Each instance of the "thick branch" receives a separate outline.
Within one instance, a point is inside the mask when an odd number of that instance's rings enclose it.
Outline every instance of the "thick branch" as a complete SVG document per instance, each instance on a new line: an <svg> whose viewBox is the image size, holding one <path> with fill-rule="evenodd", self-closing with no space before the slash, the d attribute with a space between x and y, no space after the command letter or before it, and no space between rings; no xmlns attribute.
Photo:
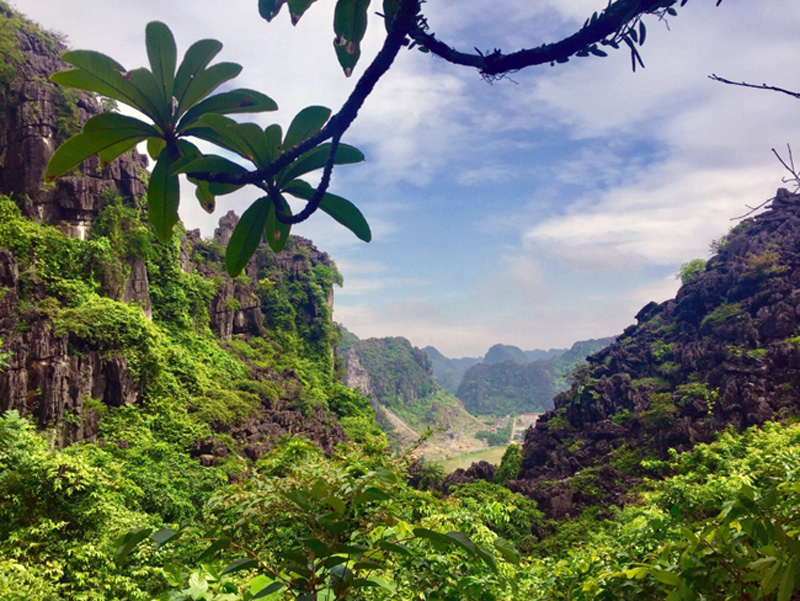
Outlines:
<svg viewBox="0 0 800 601"><path fill-rule="evenodd" d="M591 45L599 43L618 33L629 23L644 14L664 10L676 4L679 0L615 0L594 21L590 21L576 33L555 43L542 45L535 48L522 49L509 54L504 54L498 50L486 55L479 53L474 54L461 52L440 41L432 34L428 33L419 27L411 34L413 39L432 53L451 63L477 68L483 76L492 77L520 70L527 67L556 62L562 62Z"/></svg>

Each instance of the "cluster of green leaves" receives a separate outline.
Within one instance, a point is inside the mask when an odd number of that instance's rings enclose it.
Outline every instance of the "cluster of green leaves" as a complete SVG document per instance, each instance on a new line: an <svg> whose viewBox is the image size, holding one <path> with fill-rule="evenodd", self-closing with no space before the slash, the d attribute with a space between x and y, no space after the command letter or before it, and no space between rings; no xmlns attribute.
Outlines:
<svg viewBox="0 0 800 601"><path fill-rule="evenodd" d="M54 74L50 79L58 85L91 91L127 105L142 113L150 122L112 112L104 112L89 119L80 134L73 136L57 149L47 166L46 177L50 181L78 167L86 159L97 154L102 164L109 163L139 143L147 141L148 153L156 162L148 184L148 214L159 241L167 243L178 220L179 174L186 173L196 186L199 204L210 213L214 209L216 196L233 192L250 182L268 193L254 202L239 221L227 249L227 269L233 276L241 271L265 234L272 249L279 251L288 241L291 211L283 193L311 202L315 195L314 188L299 177L330 165L361 162L365 156L353 147L337 143L314 146L268 176L240 183L209 181L208 173L243 177L248 171L239 164L217 155L203 155L190 138L208 141L253 163L257 170L268 170L286 151L291 150L320 131L331 116L330 109L314 106L306 108L295 117L284 136L278 124L263 129L255 123L239 123L224 115L277 110L274 101L258 91L237 89L213 95L214 90L240 73L242 67L233 63L209 64L223 47L217 40L202 40L192 45L178 65L175 41L169 28L161 22L150 22L146 29L146 45L150 66L129 71L108 56L92 51L69 51L61 58L75 68ZM324 192L319 201L319 208L353 231L360 238L368 242L372 235L361 213L349 200Z"/></svg>
<svg viewBox="0 0 800 601"><path fill-rule="evenodd" d="M173 599L228 599L277 598L278 593L294 599L415 598L421 590L427 599L502 599L514 589L512 577L521 559L512 544L497 535L493 527L513 534L516 526L537 515L535 504L494 485L464 489L459 495L444 502L407 486L402 475L406 464L386 454L365 456L354 448L344 449L332 459L325 458L312 444L292 438L260 461L251 479L219 491L208 503L206 546L196 554L195 565L185 567L173 564L166 567ZM157 530L134 529L121 541L119 552L126 555L149 536L151 549L181 537L192 546L197 535L177 528Z"/></svg>
<svg viewBox="0 0 800 601"><path fill-rule="evenodd" d="M680 279L682 284L686 284L696 279L705 271L707 262L703 259L695 259L682 265L679 271L676 275L676 279Z"/></svg>

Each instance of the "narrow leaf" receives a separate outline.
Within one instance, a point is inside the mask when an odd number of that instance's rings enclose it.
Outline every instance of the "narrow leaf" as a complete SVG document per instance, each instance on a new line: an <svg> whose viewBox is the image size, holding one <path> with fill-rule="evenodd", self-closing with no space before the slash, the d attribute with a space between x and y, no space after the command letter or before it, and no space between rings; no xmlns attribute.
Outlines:
<svg viewBox="0 0 800 601"><path fill-rule="evenodd" d="M275 160L281 153L282 130L280 125L272 124L265 129L264 133L267 147L269 151L271 160Z"/></svg>
<svg viewBox="0 0 800 601"><path fill-rule="evenodd" d="M179 188L178 175L170 175L171 161L169 154L169 150L166 146L162 151L151 174L148 189L148 217L154 228L158 240L163 243L168 242L171 236L173 227L178 222Z"/></svg>
<svg viewBox="0 0 800 601"><path fill-rule="evenodd" d="M265 196L255 201L244 213L234 229L226 250L226 270L232 276L238 275L247 264L257 248L263 237L268 216L272 207L272 203L269 198Z"/></svg>
<svg viewBox="0 0 800 601"><path fill-rule="evenodd" d="M179 105L175 115L181 115L210 94L221 85L225 82L238 76L242 69L240 65L233 63L218 63L197 73L188 84L186 90L183 95L179 100Z"/></svg>
<svg viewBox="0 0 800 601"><path fill-rule="evenodd" d="M786 565L786 568L778 588L777 601L790 601L790 600L795 589L795 580L796 576L794 563L790 563Z"/></svg>
<svg viewBox="0 0 800 601"><path fill-rule="evenodd" d="M174 38L171 31L164 23L154 21L147 24L146 29L146 48L153 76L159 85L163 100L167 105L171 105L173 90L177 57L177 51Z"/></svg>
<svg viewBox="0 0 800 601"><path fill-rule="evenodd" d="M220 574L221 576L239 571L258 567L259 563L255 559L247 557L236 560L230 563L224 568Z"/></svg>
<svg viewBox="0 0 800 601"><path fill-rule="evenodd" d="M205 69L213 58L218 54L222 47L222 45L219 41L211 39L204 39L196 42L187 50L175 76L173 95L180 103L182 100L187 88L196 76Z"/></svg>
<svg viewBox="0 0 800 601"><path fill-rule="evenodd" d="M370 242L372 237L369 225L360 210L348 200L336 195L326 193L320 203L319 208L345 227L352 231L361 241ZM302 180L294 180L284 187L283 191L304 200L309 200L313 197L314 189L306 182Z"/></svg>

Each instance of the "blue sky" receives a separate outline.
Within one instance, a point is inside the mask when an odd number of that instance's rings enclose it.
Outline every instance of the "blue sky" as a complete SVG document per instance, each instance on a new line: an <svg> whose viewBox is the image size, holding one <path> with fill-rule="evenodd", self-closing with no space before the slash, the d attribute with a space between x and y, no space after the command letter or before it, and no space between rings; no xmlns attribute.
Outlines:
<svg viewBox="0 0 800 601"><path fill-rule="evenodd" d="M793 143L800 150L800 103L786 96L726 86L707 80L709 73L800 90L800 80L792 67L799 50L800 3L795 0L726 0L716 9L714 0L692 0L667 24L650 18L643 53L646 69L631 73L629 54L621 51L604 58L575 59L566 65L531 69L489 86L475 73L414 51L404 52L367 102L345 140L364 150L367 162L337 170L331 190L356 202L373 226L373 243L364 244L323 215L295 229L332 255L344 276L345 287L336 291L335 318L360 337L403 335L417 346L433 345L450 357L478 356L498 341L527 349L569 346L578 340L621 333L644 303L668 299L678 289L674 275L684 261L709 257L708 244L736 223L730 220L773 195L784 173L769 149ZM317 1L294 29L285 13L269 24L258 17L256 0L125 0L16 0L13 5L45 27L65 33L72 47L104 51L130 69L146 64L143 29L149 20L164 20L174 30L181 53L196 39L214 36L226 45L219 57L245 66L235 85L259 89L275 98L281 110L251 120L286 124L304 105L319 104L338 108L361 70L349 81L340 74L331 45L332 0ZM509 49L557 40L607 4L604 0L438 0L424 4L433 32L460 48ZM187 185L181 211L184 222L210 236L217 219L231 207L240 213L255 197L251 194L221 198L214 217L200 212ZM373 15L363 58L364 65L379 46L382 23Z"/></svg>

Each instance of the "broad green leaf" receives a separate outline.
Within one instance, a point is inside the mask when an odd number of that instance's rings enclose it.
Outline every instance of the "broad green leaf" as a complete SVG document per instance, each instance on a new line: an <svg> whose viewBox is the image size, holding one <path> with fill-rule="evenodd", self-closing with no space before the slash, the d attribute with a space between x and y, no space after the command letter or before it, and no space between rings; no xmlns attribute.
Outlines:
<svg viewBox="0 0 800 601"><path fill-rule="evenodd" d="M653 570L652 573L654 579L665 584L673 586L680 586L681 580L679 576L675 573L664 570Z"/></svg>
<svg viewBox="0 0 800 601"><path fill-rule="evenodd" d="M359 209L351 202L336 195L326 193L320 203L319 208L345 227L349 229L361 240L367 242L371 242L371 231L368 223ZM313 197L314 189L306 182L302 180L294 180L284 187L283 191L304 200L309 200Z"/></svg>
<svg viewBox="0 0 800 601"><path fill-rule="evenodd" d="M277 104L269 97L259 92L246 89L239 89L215 95L200 102L187 111L181 119L178 129L179 130L195 121L204 114L209 113L223 114L242 113L252 113L277 110Z"/></svg>
<svg viewBox="0 0 800 601"><path fill-rule="evenodd" d="M350 77L361 55L360 46L352 42L336 43L339 39L338 37L334 42L335 51L337 56L337 59L346 77Z"/></svg>
<svg viewBox="0 0 800 601"><path fill-rule="evenodd" d="M148 213L149 219L154 228L157 237L160 242L165 243L169 241L174 226L178 220L178 208L180 197L178 176L169 174L172 162L169 155L169 148L165 147L162 151L151 174L148 187Z"/></svg>
<svg viewBox="0 0 800 601"><path fill-rule="evenodd" d="M334 31L336 35L334 42L337 58L345 73L349 78L360 55L360 44L366 31L367 23L367 10L369 6L370 0L338 0L334 11Z"/></svg>
<svg viewBox="0 0 800 601"><path fill-rule="evenodd" d="M77 50L64 53L61 58L66 62L78 68L52 74L50 80L60 85L79 88L92 91L127 104L139 110L156 121L159 113L156 104L160 98L149 98L131 82L127 78L127 73L121 65L106 55L94 51Z"/></svg>
<svg viewBox="0 0 800 601"><path fill-rule="evenodd" d="M270 247L276 254L282 251L288 241L291 228L291 224L286 224L279 221L274 206L272 206L268 217L265 231L267 240ZM285 214L291 214L290 206L281 195L279 201Z"/></svg>
<svg viewBox="0 0 800 601"><path fill-rule="evenodd" d="M266 597L279 591L284 587L283 583L262 575L252 581L250 587L250 592L253 596L252 599L258 599Z"/></svg>
<svg viewBox="0 0 800 601"><path fill-rule="evenodd" d="M458 532L450 532L445 535L449 538L458 546L459 546L470 554L473 555L477 554L476 551L477 547L464 533Z"/></svg>
<svg viewBox="0 0 800 601"><path fill-rule="evenodd" d="M179 105L175 115L181 115L186 111L206 97L217 88L225 82L238 76L242 69L240 65L233 63L218 63L201 71L194 76L189 83L181 99L179 99Z"/></svg>
<svg viewBox="0 0 800 601"><path fill-rule="evenodd" d="M172 101L177 55L177 51L174 38L171 31L164 23L154 21L147 24L146 29L146 48L153 76L158 83L161 91L162 100L170 107Z"/></svg>
<svg viewBox="0 0 800 601"><path fill-rule="evenodd" d="M151 159L156 160L165 146L166 146L166 142L161 138L150 137L147 141L147 152Z"/></svg>
<svg viewBox="0 0 800 601"><path fill-rule="evenodd" d="M292 24L296 25L302 16L311 4L317 0L286 0L289 7Z"/></svg>
<svg viewBox="0 0 800 601"><path fill-rule="evenodd" d="M156 549L157 549L170 542L180 537L181 533L170 528L164 527L153 533L150 537L156 544Z"/></svg>
<svg viewBox="0 0 800 601"><path fill-rule="evenodd" d="M229 118L215 114L205 114L198 124L211 128L217 134L215 143L234 152L258 165L270 156L270 150L263 131L260 127L253 123L240 124ZM190 131L195 131L192 127Z"/></svg>
<svg viewBox="0 0 800 601"><path fill-rule="evenodd" d="M219 41L211 39L204 39L196 42L188 49L184 56L183 60L179 66L175 77L173 95L180 103L182 100L187 88L197 74L204 70L222 48L222 44Z"/></svg>
<svg viewBox="0 0 800 601"><path fill-rule="evenodd" d="M202 209L211 215L215 209L215 195L211 190L209 182L199 180L189 177L188 180L196 186L195 195Z"/></svg>
<svg viewBox="0 0 800 601"><path fill-rule="evenodd" d="M259 566L259 562L252 558L249 557L236 560L230 563L224 568L220 574L220 576L248 569L254 568Z"/></svg>
<svg viewBox="0 0 800 601"><path fill-rule="evenodd" d="M353 567L354 570L361 570L365 569L370 570L380 570L386 567L381 563L375 561L367 560L362 560L364 561L359 561L354 564Z"/></svg>
<svg viewBox="0 0 800 601"><path fill-rule="evenodd" d="M329 496L322 499L322 501L330 506L337 514L342 515L346 510L346 505L340 498Z"/></svg>
<svg viewBox="0 0 800 601"><path fill-rule="evenodd" d="M244 213L236 225L226 250L226 270L232 276L238 275L247 264L257 248L263 237L267 220L272 204L269 198L265 196L255 201Z"/></svg>
<svg viewBox="0 0 800 601"><path fill-rule="evenodd" d="M279 13L281 8L285 2L285 0L259 0L259 12L261 16L269 22Z"/></svg>
<svg viewBox="0 0 800 601"><path fill-rule="evenodd" d="M475 544L475 554L488 565L493 572L497 573L498 569L496 560L492 553L480 545Z"/></svg>
<svg viewBox="0 0 800 601"><path fill-rule="evenodd" d="M506 540L498 537L494 542L495 548L507 562L517 565L520 563L520 553L513 545L513 544Z"/></svg>
<svg viewBox="0 0 800 601"><path fill-rule="evenodd" d="M231 539L227 537L223 537L215 541L205 550L198 557L196 561L199 563L206 559L213 557L217 552L221 550L226 549L230 546Z"/></svg>
<svg viewBox="0 0 800 601"><path fill-rule="evenodd" d="M338 0L335 8L334 19L334 33L348 41L360 43L364 36L367 26L367 10L371 0Z"/></svg>
<svg viewBox="0 0 800 601"><path fill-rule="evenodd" d="M348 587L352 584L354 577L352 570L343 564L331 567L330 572L331 580L334 588Z"/></svg>
<svg viewBox="0 0 800 601"><path fill-rule="evenodd" d="M120 561L126 558L135 547L149 536L152 530L149 528L137 528L129 531L118 540L119 544L115 552L115 560Z"/></svg>
<svg viewBox="0 0 800 601"><path fill-rule="evenodd" d="M51 158L46 169L45 178L50 181L77 167L86 159L95 154L102 152L107 157L120 148L123 142L138 142L150 137L160 135L156 129L137 119L113 113L104 113L94 117L87 122L83 132L69 139L57 149Z"/></svg>
<svg viewBox="0 0 800 601"><path fill-rule="evenodd" d="M121 155L135 147L140 141L139 139L130 139L109 147L97 153L101 164L101 168L103 168L112 162Z"/></svg>
<svg viewBox="0 0 800 601"><path fill-rule="evenodd" d="M140 68L128 72L128 80L137 87L148 98L153 100L152 104L157 112L157 118L152 117L155 123L165 130L170 126L171 120L171 104L161 98L162 94L161 87L152 73L148 69Z"/></svg>
<svg viewBox="0 0 800 601"><path fill-rule="evenodd" d="M328 159L331 147L330 142L318 146L305 153L276 175L276 183L279 187L302 175L324 167ZM362 152L356 148L345 144L339 144L334 159L334 165L352 164L362 162L365 158Z"/></svg>
<svg viewBox="0 0 800 601"><path fill-rule="evenodd" d="M333 552L326 544L319 540L312 538L301 538L300 541L316 556L320 558L324 558L333 554Z"/></svg>
<svg viewBox="0 0 800 601"><path fill-rule="evenodd" d="M391 499L390 495L383 491L374 487L370 487L361 493L355 496L352 501L352 505L355 507L374 501L383 501Z"/></svg>
<svg viewBox="0 0 800 601"><path fill-rule="evenodd" d="M317 133L323 127L330 117L332 111L326 107L318 106L310 106L301 110L294 118L287 131L283 144L283 149L288 150Z"/></svg>

